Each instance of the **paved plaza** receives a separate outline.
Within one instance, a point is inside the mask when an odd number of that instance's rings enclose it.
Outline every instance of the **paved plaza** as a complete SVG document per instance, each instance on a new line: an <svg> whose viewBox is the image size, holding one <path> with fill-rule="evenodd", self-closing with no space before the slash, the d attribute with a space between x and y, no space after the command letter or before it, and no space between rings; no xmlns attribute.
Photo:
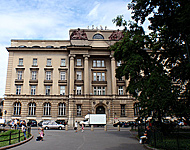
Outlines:
<svg viewBox="0 0 190 150"><path fill-rule="evenodd" d="M36 141L36 137L38 136L38 132L37 128L32 128L32 133L35 137L30 141L26 143L16 147L10 149L17 150L122 150L126 149L129 150L143 150L145 149L137 140L131 132L129 128L123 128L122 127L120 131L117 131L117 127L109 130L105 132L103 128L94 129L94 131L91 131L90 128L86 128L84 132L79 131L76 133L72 130L67 131L63 130L45 130L45 134L44 141Z"/></svg>

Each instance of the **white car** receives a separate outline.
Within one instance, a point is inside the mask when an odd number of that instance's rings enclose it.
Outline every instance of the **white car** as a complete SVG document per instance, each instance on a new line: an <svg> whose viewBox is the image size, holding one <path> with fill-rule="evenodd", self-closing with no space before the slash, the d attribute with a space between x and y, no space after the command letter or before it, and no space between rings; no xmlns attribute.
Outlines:
<svg viewBox="0 0 190 150"><path fill-rule="evenodd" d="M46 122L42 124L42 128L46 129L44 130L53 129L60 129L60 130L64 128L65 128L65 126L61 124L59 124L55 122Z"/></svg>

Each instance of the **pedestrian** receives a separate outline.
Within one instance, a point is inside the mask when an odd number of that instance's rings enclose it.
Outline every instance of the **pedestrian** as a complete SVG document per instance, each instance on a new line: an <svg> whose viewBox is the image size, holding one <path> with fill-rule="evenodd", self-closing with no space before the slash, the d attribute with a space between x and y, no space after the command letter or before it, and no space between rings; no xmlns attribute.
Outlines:
<svg viewBox="0 0 190 150"><path fill-rule="evenodd" d="M75 125L74 129L76 133L77 132L78 124L76 120Z"/></svg>
<svg viewBox="0 0 190 150"><path fill-rule="evenodd" d="M82 131L80 132L84 132L84 124L82 122Z"/></svg>
<svg viewBox="0 0 190 150"><path fill-rule="evenodd" d="M17 117L14 121L14 126L16 131L17 125Z"/></svg>
<svg viewBox="0 0 190 150"><path fill-rule="evenodd" d="M26 125L23 121L22 124L22 131L24 134L24 140L26 140Z"/></svg>
<svg viewBox="0 0 190 150"><path fill-rule="evenodd" d="M44 133L43 127L42 129L41 127L40 134L41 140L39 141L43 141Z"/></svg>

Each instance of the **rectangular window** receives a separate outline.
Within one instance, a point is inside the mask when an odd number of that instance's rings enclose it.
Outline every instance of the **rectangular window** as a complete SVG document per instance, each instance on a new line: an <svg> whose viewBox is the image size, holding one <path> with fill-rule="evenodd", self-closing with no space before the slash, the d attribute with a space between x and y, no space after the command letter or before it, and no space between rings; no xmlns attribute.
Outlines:
<svg viewBox="0 0 190 150"><path fill-rule="evenodd" d="M47 71L46 74L46 80L51 80L51 71Z"/></svg>
<svg viewBox="0 0 190 150"><path fill-rule="evenodd" d="M37 58L33 58L33 65L36 66L37 66Z"/></svg>
<svg viewBox="0 0 190 150"><path fill-rule="evenodd" d="M125 116L125 104L121 104L121 116Z"/></svg>
<svg viewBox="0 0 190 150"><path fill-rule="evenodd" d="M66 66L66 62L65 59L61 59L61 66Z"/></svg>
<svg viewBox="0 0 190 150"><path fill-rule="evenodd" d="M60 80L66 80L66 72L65 71L61 71L60 74Z"/></svg>
<svg viewBox="0 0 190 150"><path fill-rule="evenodd" d="M82 66L82 60L81 59L77 59L77 66Z"/></svg>
<svg viewBox="0 0 190 150"><path fill-rule="evenodd" d="M50 95L50 86L46 86L46 95Z"/></svg>
<svg viewBox="0 0 190 150"><path fill-rule="evenodd" d="M93 87L94 96L95 95L106 95L106 88L104 87L99 86L97 87Z"/></svg>
<svg viewBox="0 0 190 150"><path fill-rule="evenodd" d="M93 67L96 67L96 60L93 60Z"/></svg>
<svg viewBox="0 0 190 150"><path fill-rule="evenodd" d="M101 81L101 73L98 72L97 75L97 81Z"/></svg>
<svg viewBox="0 0 190 150"><path fill-rule="evenodd" d="M31 95L36 95L36 86L31 86Z"/></svg>
<svg viewBox="0 0 190 150"><path fill-rule="evenodd" d="M83 94L82 93L82 89L81 86L77 86L76 94L79 95Z"/></svg>
<svg viewBox="0 0 190 150"><path fill-rule="evenodd" d="M93 80L96 81L96 72L94 72L93 75Z"/></svg>
<svg viewBox="0 0 190 150"><path fill-rule="evenodd" d="M19 58L19 65L22 66L23 64L23 58Z"/></svg>
<svg viewBox="0 0 190 150"><path fill-rule="evenodd" d="M22 80L22 71L18 71L17 74L17 78L18 80Z"/></svg>
<svg viewBox="0 0 190 150"><path fill-rule="evenodd" d="M96 95L96 87L94 87L94 95Z"/></svg>
<svg viewBox="0 0 190 150"><path fill-rule="evenodd" d="M51 63L51 59L49 57L47 60L47 66L52 66Z"/></svg>
<svg viewBox="0 0 190 150"><path fill-rule="evenodd" d="M20 95L21 93L21 85L17 85L16 88L16 95Z"/></svg>
<svg viewBox="0 0 190 150"><path fill-rule="evenodd" d="M134 116L138 116L140 114L141 106L140 108L140 103L135 103L134 106Z"/></svg>
<svg viewBox="0 0 190 150"><path fill-rule="evenodd" d="M77 77L77 80L82 80L82 72L81 71L77 71L76 73Z"/></svg>
<svg viewBox="0 0 190 150"><path fill-rule="evenodd" d="M37 71L32 71L32 80L36 80L37 78Z"/></svg>
<svg viewBox="0 0 190 150"><path fill-rule="evenodd" d="M102 73L102 81L105 81L105 73Z"/></svg>
<svg viewBox="0 0 190 150"><path fill-rule="evenodd" d="M93 81L105 81L106 80L105 77L105 72L93 72Z"/></svg>
<svg viewBox="0 0 190 150"><path fill-rule="evenodd" d="M77 116L81 116L82 114L81 104L77 104Z"/></svg>
<svg viewBox="0 0 190 150"><path fill-rule="evenodd" d="M93 67L105 67L105 61L103 60L93 60Z"/></svg>
<svg viewBox="0 0 190 150"><path fill-rule="evenodd" d="M65 95L65 86L60 86L60 95Z"/></svg>
<svg viewBox="0 0 190 150"><path fill-rule="evenodd" d="M123 86L119 86L118 93L119 95L123 95Z"/></svg>

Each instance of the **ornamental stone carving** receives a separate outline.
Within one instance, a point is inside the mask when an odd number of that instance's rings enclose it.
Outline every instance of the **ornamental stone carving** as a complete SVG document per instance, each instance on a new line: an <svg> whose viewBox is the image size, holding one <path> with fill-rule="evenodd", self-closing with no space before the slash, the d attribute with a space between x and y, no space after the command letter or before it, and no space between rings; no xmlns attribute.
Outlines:
<svg viewBox="0 0 190 150"><path fill-rule="evenodd" d="M82 32L79 27L78 30L74 30L70 37L71 40L87 40L88 39L86 34L84 30Z"/></svg>
<svg viewBox="0 0 190 150"><path fill-rule="evenodd" d="M113 33L109 36L109 40L121 40L123 38L123 34L120 30L119 32L119 28L117 31L113 31Z"/></svg>

